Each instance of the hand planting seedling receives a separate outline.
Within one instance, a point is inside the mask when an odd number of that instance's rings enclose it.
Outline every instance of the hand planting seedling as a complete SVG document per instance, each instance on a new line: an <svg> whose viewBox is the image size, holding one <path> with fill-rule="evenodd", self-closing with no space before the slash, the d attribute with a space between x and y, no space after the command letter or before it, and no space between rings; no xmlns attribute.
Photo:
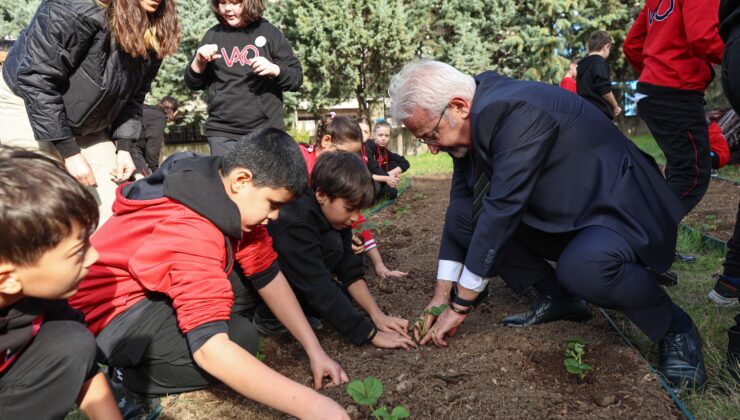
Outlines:
<svg viewBox="0 0 740 420"><path fill-rule="evenodd" d="M577 338L571 338L566 343L566 349L564 353L565 357L564 362L565 367L568 373L578 376L579 380L583 381L588 371L592 371L593 369L590 365L583 363L583 358L585 355L585 349L586 343L584 340Z"/></svg>
<svg viewBox="0 0 740 420"><path fill-rule="evenodd" d="M423 337L426 335L426 331L424 327L424 315L432 315L435 317L439 317L449 305L445 304L440 304L442 305L435 306L424 310L421 314L416 320L414 328L419 331L419 337Z"/></svg>
<svg viewBox="0 0 740 420"><path fill-rule="evenodd" d="M361 380L354 380L349 383L347 387L347 392L357 404L368 407L371 416L377 419L390 420L395 420L403 418L408 418L410 415L409 411L403 406L395 406L390 413L384 405L374 410L373 406L384 391L382 382L376 378L371 376Z"/></svg>

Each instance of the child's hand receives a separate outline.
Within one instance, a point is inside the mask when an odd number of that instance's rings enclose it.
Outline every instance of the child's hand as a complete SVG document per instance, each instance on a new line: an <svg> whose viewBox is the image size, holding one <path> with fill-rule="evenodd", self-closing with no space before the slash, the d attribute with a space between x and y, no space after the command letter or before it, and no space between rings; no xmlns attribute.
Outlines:
<svg viewBox="0 0 740 420"><path fill-rule="evenodd" d="M390 186L395 188L397 185L399 181L399 179L398 177L393 175L390 175L386 177L386 183Z"/></svg>
<svg viewBox="0 0 740 420"><path fill-rule="evenodd" d="M416 343L411 339L403 336L394 331L388 332L382 331L378 331L372 341L373 345L379 348L384 348L389 349L400 348L409 349L416 346Z"/></svg>
<svg viewBox="0 0 740 420"><path fill-rule="evenodd" d="M251 65L252 69L257 75L262 76L277 77L280 73L280 67L270 61L264 57L260 56L255 58L251 60Z"/></svg>
<svg viewBox="0 0 740 420"><path fill-rule="evenodd" d="M392 176L399 177L402 172L402 170L400 167L396 167L388 172L388 174Z"/></svg>
<svg viewBox="0 0 740 420"><path fill-rule="evenodd" d="M381 278L404 278L408 276L408 272L404 272L396 270L392 270L386 269L385 271L378 273Z"/></svg>
<svg viewBox="0 0 740 420"><path fill-rule="evenodd" d="M326 353L323 353L310 359L311 370L312 370L314 381L314 388L319 389L323 387L330 387L339 385L348 382L348 377L341 366L335 361L329 357ZM330 379L329 383L323 384L324 377L329 377Z"/></svg>
<svg viewBox="0 0 740 420"><path fill-rule="evenodd" d="M213 61L222 57L218 52L218 46L215 44L207 44L202 46L196 51L196 55L195 60L199 62L199 64L205 65L209 62Z"/></svg>
<svg viewBox="0 0 740 420"><path fill-rule="evenodd" d="M352 239L352 251L357 255L358 255L362 254L365 250L364 241L357 235L353 234Z"/></svg>
<svg viewBox="0 0 740 420"><path fill-rule="evenodd" d="M408 333L408 320L402 318L385 315L383 314L377 319L373 319L374 324L379 331L391 332L395 332L407 338L411 339L411 337Z"/></svg>

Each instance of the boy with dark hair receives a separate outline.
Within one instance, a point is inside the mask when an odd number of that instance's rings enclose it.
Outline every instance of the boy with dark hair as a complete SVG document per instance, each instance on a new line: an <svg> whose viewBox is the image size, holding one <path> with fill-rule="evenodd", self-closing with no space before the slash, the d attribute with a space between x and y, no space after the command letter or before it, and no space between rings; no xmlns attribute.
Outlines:
<svg viewBox="0 0 740 420"><path fill-rule="evenodd" d="M588 55L578 62L577 83L577 93L595 106L610 119L613 119L622 112L611 90L610 67L606 60L609 57L612 45L612 39L607 31L597 31L591 34L588 44Z"/></svg>
<svg viewBox="0 0 740 420"><path fill-rule="evenodd" d="M151 177L118 187L113 217L91 239L101 255L81 284L72 304L83 311L102 353L113 367L122 392L150 396L195 390L220 381L247 397L292 415L310 418L347 418L344 410L332 400L271 370L253 357L258 348L258 336L241 303L248 298L248 288L254 288L278 318L299 341L308 354L316 388L321 388L324 376L331 376L330 386L347 380L346 374L321 348L284 276L280 273L270 238L263 225L276 218L281 206L306 189L307 171L297 144L287 133L276 129L261 129L236 144L234 149L223 156L208 157L186 154L171 156ZM234 260L238 263L248 282L230 274Z"/></svg>
<svg viewBox="0 0 740 420"><path fill-rule="evenodd" d="M164 130L167 122L173 121L179 107L179 102L173 96L165 96L155 106L144 104L142 114L142 127L140 135L138 139L134 144L131 151L132 156L136 169L134 173L134 178L139 179L149 175L158 168L162 144L164 140Z"/></svg>
<svg viewBox="0 0 740 420"><path fill-rule="evenodd" d="M82 314L68 307L66 299L75 293L81 279L98 256L88 239L98 223L98 206L91 194L58 163L39 154L15 148L0 146L0 284L0 418L11 419L42 418L63 418L77 400L82 411L90 418L120 419L120 414L104 374L97 369L95 340L84 325Z"/></svg>
<svg viewBox="0 0 740 420"><path fill-rule="evenodd" d="M724 45L718 33L718 16L719 0L676 0L670 2L670 7L660 0L647 0L629 32L623 46L626 59L639 75L636 98L639 115L646 123L658 145L666 156L665 176L670 187L684 204L683 213L687 213L700 202L709 185L711 163L707 124L704 111L704 92L714 77L713 64L720 64Z"/></svg>

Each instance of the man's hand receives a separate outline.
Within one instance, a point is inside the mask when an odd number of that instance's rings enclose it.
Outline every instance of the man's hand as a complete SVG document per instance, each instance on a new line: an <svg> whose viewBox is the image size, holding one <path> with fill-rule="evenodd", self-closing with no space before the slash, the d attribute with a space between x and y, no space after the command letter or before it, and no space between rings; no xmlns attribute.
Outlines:
<svg viewBox="0 0 740 420"><path fill-rule="evenodd" d="M314 380L314 388L319 389L323 387L333 387L348 382L348 377L339 364L332 359L324 352L323 352L310 359L310 364ZM324 377L330 377L330 382L323 384Z"/></svg>
<svg viewBox="0 0 740 420"><path fill-rule="evenodd" d="M388 332L378 330L372 341L373 345L379 348L384 348L389 349L400 348L409 349L416 346L416 343L409 337L405 337L394 331Z"/></svg>
<svg viewBox="0 0 740 420"><path fill-rule="evenodd" d="M432 308L444 304L448 304L449 300L449 291L446 295L444 294L435 293L435 294L426 307L424 311L426 314L422 316L423 322L423 326L422 330L426 334L425 336L421 336L421 332L417 324L414 324L414 336L417 341L421 341L427 334L434 325L435 325L436 317L427 311Z"/></svg>
<svg viewBox="0 0 740 420"><path fill-rule="evenodd" d="M68 172L79 181L82 185L87 186L97 187L97 183L91 167L85 157L80 153L67 157L64 161L65 167Z"/></svg>
<svg viewBox="0 0 740 420"><path fill-rule="evenodd" d="M208 63L212 61L216 60L222 57L218 52L218 46L215 44L207 44L200 47L197 51L194 59L191 65L191 69L197 73L203 73Z"/></svg>
<svg viewBox="0 0 740 420"><path fill-rule="evenodd" d="M277 77L280 73L280 67L277 65L269 61L267 58L261 56L255 58L251 60L251 65L252 69L256 74L260 76Z"/></svg>
<svg viewBox="0 0 740 420"><path fill-rule="evenodd" d="M352 250L354 254L358 255L362 254L365 250L365 247L364 242L361 237L355 234L353 234L352 239Z"/></svg>
<svg viewBox="0 0 740 420"><path fill-rule="evenodd" d="M372 320L378 330L388 332L394 331L405 337L412 339L408 333L408 320L402 318L390 316L383 314L376 318Z"/></svg>
<svg viewBox="0 0 740 420"><path fill-rule="evenodd" d="M428 331L425 337L420 342L420 344L424 345L432 340L437 347L447 347L448 343L444 340L445 335L451 337L455 335L460 325L465 319L467 315L457 313L453 311L448 307L439 317L437 321Z"/></svg>
<svg viewBox="0 0 740 420"><path fill-rule="evenodd" d="M110 174L115 182L120 182L127 181L131 176L135 170L135 165L132 159L130 152L122 150L119 150L116 154L116 166Z"/></svg>

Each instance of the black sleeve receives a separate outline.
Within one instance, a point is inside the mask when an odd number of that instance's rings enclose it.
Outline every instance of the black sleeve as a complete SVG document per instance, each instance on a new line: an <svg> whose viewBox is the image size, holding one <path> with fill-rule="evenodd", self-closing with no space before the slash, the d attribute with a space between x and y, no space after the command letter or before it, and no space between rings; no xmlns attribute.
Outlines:
<svg viewBox="0 0 740 420"><path fill-rule="evenodd" d="M276 79L278 86L284 91L298 91L303 82L302 68L300 62L287 38L277 28L273 27L276 32L274 36L277 40L271 53L273 63L280 67L280 73Z"/></svg>
<svg viewBox="0 0 740 420"><path fill-rule="evenodd" d="M401 168L402 172L406 172L410 167L410 163L402 155L389 151L388 152L389 161L396 162L397 166Z"/></svg>
<svg viewBox="0 0 740 420"><path fill-rule="evenodd" d="M145 140L140 139L133 143L130 151L132 159L135 165L135 174L140 174L145 176L149 176L149 169L143 153L143 147L145 143Z"/></svg>
<svg viewBox="0 0 740 420"><path fill-rule="evenodd" d="M205 35L194 52L191 59L187 63L184 73L184 79L186 86L192 90L206 90L211 83L212 67L210 62L203 73L197 73L192 70L191 65L196 55L198 48L210 42L212 32L211 28Z"/></svg>
<svg viewBox="0 0 740 420"><path fill-rule="evenodd" d="M228 325L227 321L220 320L218 321L212 321L201 325L188 332L186 336L189 346L192 355L194 353L213 336L220 333L228 333Z"/></svg>
<svg viewBox="0 0 740 420"><path fill-rule="evenodd" d="M353 283L363 278L365 273L361 257L352 251L352 229L345 229L340 232L344 249L344 253L343 258L337 267L336 272L337 279L347 287L348 287Z"/></svg>
<svg viewBox="0 0 740 420"><path fill-rule="evenodd" d="M273 238L273 246L278 255L281 270L285 275L296 294L323 318L329 322L340 333L350 338L353 343L357 345L363 344L374 326L365 318L364 314L354 307L350 299L338 286L332 278L332 274L325 266L322 253L320 232L316 226L307 222L300 222L287 225L275 226L269 231Z"/></svg>
<svg viewBox="0 0 740 420"><path fill-rule="evenodd" d="M281 270L276 259L267 269L246 277L246 281L247 279L257 291L261 289L270 283L278 274Z"/></svg>
<svg viewBox="0 0 740 420"><path fill-rule="evenodd" d="M592 79L593 89L600 95L610 94L611 90L610 69L608 63L605 61L598 61L592 68Z"/></svg>
<svg viewBox="0 0 740 420"><path fill-rule="evenodd" d="M151 90L151 85L157 74L161 65L161 60L157 60L152 54L148 60L155 60L149 67L147 73L142 76L144 80L142 85L135 95L128 102L126 106L116 120L112 125L112 139L117 140L117 150L121 150L130 151L133 143L140 137L142 124L143 103L147 93Z"/></svg>

